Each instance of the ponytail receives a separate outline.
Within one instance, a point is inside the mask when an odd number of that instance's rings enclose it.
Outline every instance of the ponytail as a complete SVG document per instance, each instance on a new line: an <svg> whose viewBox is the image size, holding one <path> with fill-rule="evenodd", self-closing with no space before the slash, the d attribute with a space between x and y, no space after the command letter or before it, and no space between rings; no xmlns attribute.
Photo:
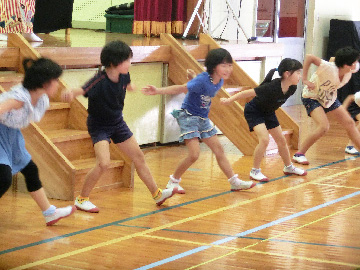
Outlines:
<svg viewBox="0 0 360 270"><path fill-rule="evenodd" d="M274 68L270 70L263 81L260 85L262 85L268 83L272 81L272 78L275 72L276 70L277 72L277 68Z"/></svg>

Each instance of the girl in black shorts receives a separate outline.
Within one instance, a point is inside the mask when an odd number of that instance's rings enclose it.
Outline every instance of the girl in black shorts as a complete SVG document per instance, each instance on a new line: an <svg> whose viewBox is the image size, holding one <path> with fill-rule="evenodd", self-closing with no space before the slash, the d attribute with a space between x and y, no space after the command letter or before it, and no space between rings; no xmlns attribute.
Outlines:
<svg viewBox="0 0 360 270"><path fill-rule="evenodd" d="M287 144L280 125L276 116L275 112L281 105L285 103L288 98L295 93L299 81L301 77L302 64L298 61L290 58L286 58L282 60L277 69L270 70L262 83L258 87L240 92L229 98L221 98L221 103L226 105L236 100L254 97L250 102L245 105L244 114L249 126L250 130L255 132L260 142L255 149L253 167L250 173L250 179L261 181L268 181L269 179L261 173L260 165L269 143L269 132L278 146L279 153L285 165L283 171L286 175L292 174L304 176L308 173L304 170L296 167L292 164ZM273 73L277 70L281 78L272 79Z"/></svg>

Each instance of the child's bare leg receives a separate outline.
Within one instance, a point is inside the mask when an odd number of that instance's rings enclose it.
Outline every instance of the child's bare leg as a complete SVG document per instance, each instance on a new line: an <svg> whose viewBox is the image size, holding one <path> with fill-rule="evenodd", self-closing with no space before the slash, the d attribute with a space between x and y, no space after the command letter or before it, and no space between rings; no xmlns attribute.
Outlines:
<svg viewBox="0 0 360 270"><path fill-rule="evenodd" d="M336 109L328 113L330 116L330 114L334 116L337 120L345 129L350 139L354 144L357 149L360 149L360 133L357 127L356 126L354 121L345 109L341 106Z"/></svg>
<svg viewBox="0 0 360 270"><path fill-rule="evenodd" d="M321 107L317 107L317 108L313 110L310 114L313 120L316 124L316 129L312 132L306 138L301 144L300 148L298 152L305 154L310 147L319 139L329 130L329 122L325 112L323 108Z"/></svg>
<svg viewBox="0 0 360 270"><path fill-rule="evenodd" d="M228 160L224 152L223 148L216 135L212 136L213 137L203 139L203 141L212 151L215 155L218 164L221 169L227 177L228 179L234 176L234 172L229 161Z"/></svg>
<svg viewBox="0 0 360 270"><path fill-rule="evenodd" d="M37 204L41 210L42 211L46 211L51 206L49 202L47 197L43 188L40 188L39 190L31 192L30 193L31 196Z"/></svg>
<svg viewBox="0 0 360 270"><path fill-rule="evenodd" d="M190 139L186 139L185 142L188 151L188 155L179 163L173 175L174 179L180 179L181 177L192 164L196 162L200 154L200 150L199 139L197 138L194 138Z"/></svg>
<svg viewBox="0 0 360 270"><path fill-rule="evenodd" d="M85 176L85 180L81 193L81 197L89 197L90 193L96 184L100 177L107 169L110 163L109 141L100 141L94 145L94 147L96 158L96 164L94 168L90 170L88 174Z"/></svg>
<svg viewBox="0 0 360 270"><path fill-rule="evenodd" d="M127 140L121 143L116 144L122 152L123 151L134 163L137 173L139 177L144 183L152 194L154 194L158 189L158 187L154 180L149 168L146 163L144 155L137 142L133 135L132 137L131 137Z"/></svg>
<svg viewBox="0 0 360 270"><path fill-rule="evenodd" d="M254 127L254 132L256 133L259 142L254 151L253 169L254 168L259 169L261 164L262 159L263 159L266 152L267 147L269 143L269 133L267 129L266 128L265 124L260 124Z"/></svg>
<svg viewBox="0 0 360 270"><path fill-rule="evenodd" d="M282 130L280 126L277 127L270 130L269 131L271 135L274 139L277 144L279 153L283 161L285 166L287 166L291 165L292 162L291 161L289 150L286 140L283 134L282 135Z"/></svg>

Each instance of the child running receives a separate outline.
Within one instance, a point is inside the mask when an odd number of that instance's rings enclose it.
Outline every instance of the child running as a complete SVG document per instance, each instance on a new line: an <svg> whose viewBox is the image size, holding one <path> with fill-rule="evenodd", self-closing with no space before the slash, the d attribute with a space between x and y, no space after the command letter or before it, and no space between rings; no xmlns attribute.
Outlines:
<svg viewBox="0 0 360 270"><path fill-rule="evenodd" d="M353 120L355 121L357 129L360 130L360 109L359 105L355 103L355 94L360 95L360 79L359 62L357 62L357 68L352 72L354 73L351 78L349 82L344 86L338 90L338 97L339 101L343 104L344 108L349 112ZM353 155L360 155L359 151L355 148L353 143L350 139L345 149L345 153Z"/></svg>
<svg viewBox="0 0 360 270"><path fill-rule="evenodd" d="M289 175L293 174L303 176L307 174L305 170L295 167L292 163L287 144L280 125L276 116L275 112L280 106L284 104L289 97L294 94L297 88L301 75L302 64L298 61L290 58L285 58L280 63L278 68L271 69L261 84L257 88L242 91L229 98L221 98L221 103L226 105L236 100L255 97L250 102L245 104L244 114L249 126L250 131L255 131L258 138L259 142L254 151L254 156L253 167L250 173L250 179L264 182L270 180L266 176L262 174L260 167L263 158L269 143L269 132L278 146L279 153L285 165L283 170L284 174ZM272 79L272 78L276 70L282 78Z"/></svg>
<svg viewBox="0 0 360 270"><path fill-rule="evenodd" d="M23 63L25 74L23 83L15 86L8 92L2 93L0 97L0 197L2 197L11 185L13 175L20 172L24 175L27 189L41 210L45 219L46 225L53 225L61 219L70 215L77 209L73 206L69 206L62 208L57 208L49 203L39 177L38 168L36 164L32 161L31 156L26 149L24 139L21 133L20 129L27 127L32 121L36 122L40 121L49 105L49 97L53 97L56 93L58 89L58 79L62 73L62 69L59 65L48 59L41 58L37 60L25 59Z"/></svg>
<svg viewBox="0 0 360 270"><path fill-rule="evenodd" d="M129 71L133 54L131 49L128 45L121 41L113 41L104 46L101 52L101 63L105 68L88 81L83 87L71 90L67 90L62 93L62 99L68 102L72 101L76 96L83 95L88 98L88 110L87 127L93 143L96 157L96 166L86 175L84 184L80 194L75 201L75 206L80 210L95 213L99 212L99 208L89 201L89 196L91 191L101 176L107 169L110 163L110 153L109 149L110 139L116 144L119 149L129 157L134 163L137 172L140 178L145 184L151 193L155 201L158 206L177 192L177 189L171 188L162 190L157 186L145 161L145 157L132 133L123 118L123 110L126 91L133 91L134 87L131 83Z"/></svg>
<svg viewBox="0 0 360 270"><path fill-rule="evenodd" d="M293 157L293 161L308 166L309 162L305 156L308 149L329 130L329 121L327 115L332 115L345 129L349 137L355 145L356 149L360 149L360 134L356 126L354 121L346 110L337 98L337 90L349 82L353 72L356 68L360 55L358 51L350 47L338 49L335 55L335 62L328 62L310 54L306 55L304 63L303 74L303 82L305 85L302 94L302 101L305 106L308 115L312 118L315 123L316 127L305 139L301 144L298 152ZM310 68L311 64L318 66L317 70L313 74L309 80L307 80L309 67Z"/></svg>
<svg viewBox="0 0 360 270"><path fill-rule="evenodd" d="M226 157L222 146L217 137L217 130L210 122L208 116L211 103L211 98L214 97L223 84L225 79L229 78L233 69L232 65L233 61L229 52L224 49L220 48L209 51L205 60L205 64L207 71L200 74L186 84L182 85L177 85L161 88L157 88L153 86L144 87L142 90L145 95L168 94L174 94L187 93L180 110L174 110L173 115L177 120L180 127L181 133L179 141L181 142L185 141L188 152L187 156L179 163L174 173L170 177L167 188L177 188L179 193L185 194L185 190L180 185L181 177L186 171L199 157L200 151L199 139L201 139L211 150L215 155L218 164L228 179L232 191L236 191L249 189L257 185L251 181L246 181L240 180L233 170L230 163Z"/></svg>

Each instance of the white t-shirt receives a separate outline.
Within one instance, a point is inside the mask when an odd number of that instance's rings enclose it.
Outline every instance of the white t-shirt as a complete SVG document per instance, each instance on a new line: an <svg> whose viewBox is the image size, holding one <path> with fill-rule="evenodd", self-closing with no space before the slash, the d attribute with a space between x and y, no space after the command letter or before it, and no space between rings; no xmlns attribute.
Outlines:
<svg viewBox="0 0 360 270"><path fill-rule="evenodd" d="M340 82L339 75L339 69L334 62L328 62L322 59L320 64L315 73L313 73L309 81L315 84L315 88L312 90L309 89L307 85L304 86L302 94L302 98L309 98L317 100L325 108L329 108L335 101L337 97L337 89L340 88L350 81L352 72L346 73Z"/></svg>
<svg viewBox="0 0 360 270"><path fill-rule="evenodd" d="M6 126L19 129L24 128L28 126L30 122L39 122L43 116L45 112L49 107L49 97L45 94L40 97L35 106L32 105L31 101L31 97L29 91L21 84L14 86L10 91L0 94L0 103L10 99L14 99L22 102L25 104L19 109L14 109L6 113L0 115L0 123Z"/></svg>

